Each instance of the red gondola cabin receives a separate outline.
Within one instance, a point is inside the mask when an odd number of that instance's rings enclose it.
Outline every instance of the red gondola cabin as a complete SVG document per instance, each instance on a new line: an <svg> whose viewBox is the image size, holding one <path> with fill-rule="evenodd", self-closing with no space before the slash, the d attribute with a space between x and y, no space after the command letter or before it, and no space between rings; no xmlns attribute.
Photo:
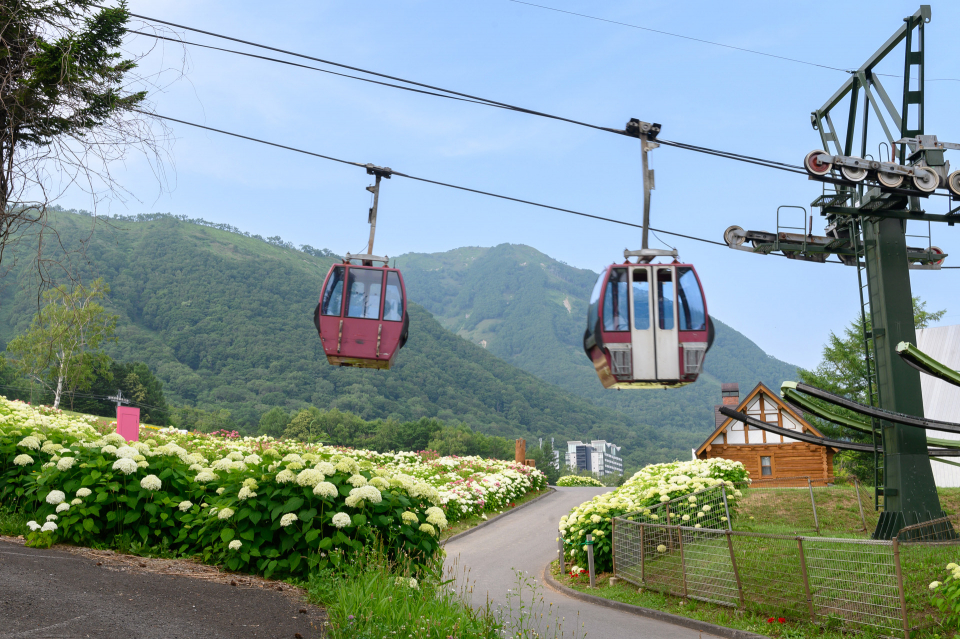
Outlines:
<svg viewBox="0 0 960 639"><path fill-rule="evenodd" d="M409 325L403 279L399 269L344 263L334 265L326 276L319 303L315 310L314 321L329 363L334 365L367 368L389 369L397 353L407 340Z"/></svg>
<svg viewBox="0 0 960 639"><path fill-rule="evenodd" d="M670 388L693 383L701 372L704 358L713 338L713 331L701 285L693 265L675 262L668 264L626 261L609 267L600 275L591 296L584 342L584 348L605 388Z"/></svg>

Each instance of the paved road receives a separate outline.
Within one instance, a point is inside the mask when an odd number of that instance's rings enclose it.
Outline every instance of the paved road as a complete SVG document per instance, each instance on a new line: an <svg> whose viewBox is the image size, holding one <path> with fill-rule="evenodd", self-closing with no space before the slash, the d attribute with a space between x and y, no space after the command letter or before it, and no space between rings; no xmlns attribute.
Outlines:
<svg viewBox="0 0 960 639"><path fill-rule="evenodd" d="M187 577L131 572L107 564L98 567L96 560L61 551L35 549L0 541L0 639L90 638L101 639L193 639L300 638L319 637L323 618L320 610L283 593L257 588L244 588Z"/></svg>
<svg viewBox="0 0 960 639"><path fill-rule="evenodd" d="M525 571L539 583L548 606L552 603L566 620L563 625L564 637L570 637L573 626L570 621L578 617L583 626L578 637L585 631L590 639L630 639L634 638L679 639L705 639L711 636L691 630L582 602L557 593L540 584L542 570L557 554L557 525L559 518L575 506L609 490L597 488L558 488L557 492L501 520L446 545L448 567L459 562L460 573L466 566L470 570L469 579L474 582L474 605L482 605L488 595L493 603L504 605L508 604L508 590L516 590L516 570Z"/></svg>

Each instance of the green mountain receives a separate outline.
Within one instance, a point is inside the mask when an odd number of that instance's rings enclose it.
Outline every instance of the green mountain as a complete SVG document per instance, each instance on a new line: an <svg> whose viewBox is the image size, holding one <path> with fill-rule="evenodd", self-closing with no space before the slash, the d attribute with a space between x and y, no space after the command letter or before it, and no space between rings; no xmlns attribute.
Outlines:
<svg viewBox="0 0 960 639"><path fill-rule="evenodd" d="M656 426L702 435L713 428L713 405L720 403L720 382L738 382L744 394L761 381L776 389L784 379L796 379L796 367L766 355L756 344L714 317L717 336L705 362L705 374L693 385L671 391L615 391L602 389L589 359L583 354L582 341L589 296L599 274L564 264L528 246L503 244L492 248L463 248L436 254L407 254L398 258L410 296L433 314L444 327L479 345L508 362L597 405L614 409Z"/></svg>
<svg viewBox="0 0 960 639"><path fill-rule="evenodd" d="M508 360L446 330L418 304L410 304L411 336L390 372L335 368L326 363L311 318L325 273L335 258L330 253L305 247L300 251L276 238L265 239L160 215L105 220L59 211L50 219L60 237L48 243L46 257L56 257L60 244L67 250L62 265L85 280L102 277L113 287L105 306L119 315L118 340L107 349L115 360L147 362L162 382L169 404L230 410L236 422L251 428L272 406L292 410L311 405L348 411L365 419L386 418L408 421L424 417L463 422L481 432L509 437L603 438L624 445L629 466L686 456L699 439L689 428L675 428L589 401L512 365ZM27 327L37 307L36 267L26 243L16 249L17 264L4 255L4 269L10 269L0 283L0 348ZM420 292L428 288L415 276L418 283L410 290L413 301L436 304ZM544 352L540 361L547 368L553 355ZM575 366L574 352L560 354ZM578 301L571 283L570 299Z"/></svg>

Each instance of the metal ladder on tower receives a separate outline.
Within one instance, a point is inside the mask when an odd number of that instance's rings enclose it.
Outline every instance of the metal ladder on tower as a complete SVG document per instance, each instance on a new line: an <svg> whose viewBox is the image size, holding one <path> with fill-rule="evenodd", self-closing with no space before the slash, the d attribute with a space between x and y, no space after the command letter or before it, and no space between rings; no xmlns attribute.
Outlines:
<svg viewBox="0 0 960 639"><path fill-rule="evenodd" d="M852 218L850 222L850 235L855 254L859 297L860 301L862 338L865 368L867 404L872 407L880 407L880 393L877 381L875 361L876 345L872 329L871 314L869 295L864 294L865 289L870 285L866 280L866 264L861 259L863 252L863 246L861 232L861 226L858 219ZM872 439L874 450L874 500L875 510L879 510L880 484L880 458L878 449L881 444L881 435L877 418L871 418Z"/></svg>

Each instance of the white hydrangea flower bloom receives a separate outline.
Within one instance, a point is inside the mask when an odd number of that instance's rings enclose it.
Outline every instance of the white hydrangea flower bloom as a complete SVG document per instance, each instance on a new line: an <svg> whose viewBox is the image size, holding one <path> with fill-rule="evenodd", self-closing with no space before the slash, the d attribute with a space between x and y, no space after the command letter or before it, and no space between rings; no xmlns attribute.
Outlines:
<svg viewBox="0 0 960 639"><path fill-rule="evenodd" d="M73 467L76 463L76 459L72 457L62 457L57 464L57 469L62 472L66 471Z"/></svg>
<svg viewBox="0 0 960 639"><path fill-rule="evenodd" d="M34 436L27 436L22 439L18 444L19 447L25 447L32 450L39 450L41 447L40 441Z"/></svg>
<svg viewBox="0 0 960 639"><path fill-rule="evenodd" d="M208 469L202 469L196 476L194 481L198 483L206 483L211 481L215 481L218 477L212 470Z"/></svg>
<svg viewBox="0 0 960 639"><path fill-rule="evenodd" d="M47 515L46 520L47 522L56 521L59 517L55 514L49 514L51 515Z"/></svg>
<svg viewBox="0 0 960 639"><path fill-rule="evenodd" d="M162 485L161 480L155 475L150 474L143 478L140 483L141 487L147 490L151 491L155 491L160 489Z"/></svg>
<svg viewBox="0 0 960 639"><path fill-rule="evenodd" d="M259 486L257 482L254 478L250 477L244 480L242 485L251 489L252 490L257 490Z"/></svg>
<svg viewBox="0 0 960 639"><path fill-rule="evenodd" d="M436 530L430 523L424 523L419 526L419 530L424 533L428 534L432 536L436 535Z"/></svg>
<svg viewBox="0 0 960 639"><path fill-rule="evenodd" d="M41 528L41 532L51 532L57 530L58 527L57 524L51 521L46 522Z"/></svg>
<svg viewBox="0 0 960 639"><path fill-rule="evenodd" d="M313 488L314 487L325 479L324 475L317 470L312 468L308 468L298 473L296 477L296 483L301 486L309 487Z"/></svg>
<svg viewBox="0 0 960 639"><path fill-rule="evenodd" d="M243 543L239 540L232 540L229 544L229 549L235 551L240 549Z"/></svg>
<svg viewBox="0 0 960 639"><path fill-rule="evenodd" d="M18 466L23 466L28 465L33 463L33 458L26 454L20 454L14 458L13 463Z"/></svg>
<svg viewBox="0 0 960 639"><path fill-rule="evenodd" d="M192 502L188 501L189 500L184 500L179 503L178 507L181 512L185 512L189 510L193 505Z"/></svg>
<svg viewBox="0 0 960 639"><path fill-rule="evenodd" d="M225 487L221 487L216 490L216 494L218 495L222 495L225 491Z"/></svg>
<svg viewBox="0 0 960 639"><path fill-rule="evenodd" d="M227 457L234 461L240 461L244 460L244 456L242 452L236 451L232 451Z"/></svg>
<svg viewBox="0 0 960 639"><path fill-rule="evenodd" d="M324 481L319 483L314 487L313 492L314 494L323 498L335 498L338 494L338 490L336 486L329 482Z"/></svg>
<svg viewBox="0 0 960 639"><path fill-rule="evenodd" d="M321 472L326 476L332 476L336 474L337 470L335 466L329 462L325 461L322 461L316 464L315 469Z"/></svg>
<svg viewBox="0 0 960 639"><path fill-rule="evenodd" d="M250 465L256 465L260 464L262 460L261 457L255 454L251 454L243 458L244 463Z"/></svg>
<svg viewBox="0 0 960 639"><path fill-rule="evenodd" d="M83 500L79 498L75 498L69 503L73 506L79 505L83 503Z"/></svg>
<svg viewBox="0 0 960 639"><path fill-rule="evenodd" d="M367 485L367 480L363 475L355 474L348 478L347 482L353 486L359 488Z"/></svg>
<svg viewBox="0 0 960 639"><path fill-rule="evenodd" d="M408 581L408 585L411 589L418 590L419 590L418 581L414 578L410 578Z"/></svg>
<svg viewBox="0 0 960 639"><path fill-rule="evenodd" d="M657 546L657 551L661 553L666 552L667 548L664 544L661 544Z"/></svg>
<svg viewBox="0 0 960 639"><path fill-rule="evenodd" d="M298 521L298 516L294 513L287 513L281 517L280 523L281 527L286 527L292 524L296 521Z"/></svg>
<svg viewBox="0 0 960 639"><path fill-rule="evenodd" d="M141 461L137 462L137 467L140 468L147 468L149 465L149 463L145 461Z"/></svg>
<svg viewBox="0 0 960 639"><path fill-rule="evenodd" d="M411 524L415 524L419 523L419 519L417 515L410 511L405 511L401 514L401 518L404 523Z"/></svg>
<svg viewBox="0 0 960 639"><path fill-rule="evenodd" d="M46 496L45 500L48 504L55 505L59 504L65 501L65 493L59 490L53 490Z"/></svg>
<svg viewBox="0 0 960 639"><path fill-rule="evenodd" d="M56 512L59 514L70 509L70 504L66 502L65 502L58 504L56 508Z"/></svg>
<svg viewBox="0 0 960 639"><path fill-rule="evenodd" d="M339 529L343 528L351 524L351 519L349 515L342 512L338 512L332 517L332 521L333 525Z"/></svg>
<svg viewBox="0 0 960 639"><path fill-rule="evenodd" d="M231 517L235 514L234 510L230 508L224 508L220 510L217 516L221 520L229 519Z"/></svg>
<svg viewBox="0 0 960 639"><path fill-rule="evenodd" d="M288 483L296 481L296 475L290 470L286 469L276 474L276 481L279 483Z"/></svg>
<svg viewBox="0 0 960 639"><path fill-rule="evenodd" d="M285 463L303 463L303 459L300 455L293 453L289 453L280 460Z"/></svg>
<svg viewBox="0 0 960 639"><path fill-rule="evenodd" d="M246 486L243 486L238 493L238 498L242 501L251 498L256 497L258 494Z"/></svg>
<svg viewBox="0 0 960 639"><path fill-rule="evenodd" d="M27 526L31 531L35 531L40 529L41 527L42 526L35 521L32 520L27 522Z"/></svg>
<svg viewBox="0 0 960 639"><path fill-rule="evenodd" d="M137 449L130 446L122 446L115 450L114 454L119 458L126 458L133 459L139 455L139 451Z"/></svg>
<svg viewBox="0 0 960 639"><path fill-rule="evenodd" d="M111 445L107 445L103 447L102 446L101 452L104 454L114 454L117 452L117 448L115 446Z"/></svg>
<svg viewBox="0 0 960 639"><path fill-rule="evenodd" d="M76 496L80 498L85 498L91 495L93 493L89 488L83 487L76 491Z"/></svg>
<svg viewBox="0 0 960 639"><path fill-rule="evenodd" d="M121 457L116 460L112 465L112 469L127 475L134 473L138 468L137 462L136 462L129 458Z"/></svg>

